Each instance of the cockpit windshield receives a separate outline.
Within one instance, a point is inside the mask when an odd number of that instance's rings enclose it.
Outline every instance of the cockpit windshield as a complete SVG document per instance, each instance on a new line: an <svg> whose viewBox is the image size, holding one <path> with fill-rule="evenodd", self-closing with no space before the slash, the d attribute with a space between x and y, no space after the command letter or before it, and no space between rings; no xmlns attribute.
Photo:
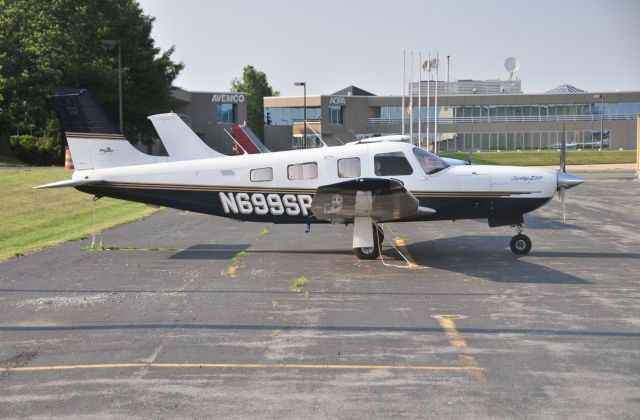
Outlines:
<svg viewBox="0 0 640 420"><path fill-rule="evenodd" d="M450 165L436 155L417 147L412 150L415 156L422 167L426 174L431 175L436 173L450 166Z"/></svg>

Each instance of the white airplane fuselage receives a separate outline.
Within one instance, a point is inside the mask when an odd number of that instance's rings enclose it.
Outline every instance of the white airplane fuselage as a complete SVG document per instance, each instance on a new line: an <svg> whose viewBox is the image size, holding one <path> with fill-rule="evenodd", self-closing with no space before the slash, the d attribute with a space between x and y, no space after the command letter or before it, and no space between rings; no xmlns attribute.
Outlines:
<svg viewBox="0 0 640 420"><path fill-rule="evenodd" d="M517 224L523 215L543 205L552 198L558 187L558 171L527 167L467 165L450 166L430 175L426 173L413 151L415 146L404 142L383 141L321 148L137 165L77 171L73 175L74 180L92 180L96 183L77 186L78 190L99 196L106 196L243 220L279 223L315 223L328 221L314 216L311 204L319 187L359 179L391 179L400 181L406 189L419 200L420 206L435 210L433 214L386 221L488 219L491 226ZM382 176L376 165L376 155L403 154L410 166L396 174L392 171ZM358 176L340 177L338 169L338 160L359 158L360 170ZM290 165L314 164L318 172L302 175L311 179L291 179L295 171ZM271 180L252 180L252 171L271 168ZM354 221L346 218L339 221L348 223Z"/></svg>

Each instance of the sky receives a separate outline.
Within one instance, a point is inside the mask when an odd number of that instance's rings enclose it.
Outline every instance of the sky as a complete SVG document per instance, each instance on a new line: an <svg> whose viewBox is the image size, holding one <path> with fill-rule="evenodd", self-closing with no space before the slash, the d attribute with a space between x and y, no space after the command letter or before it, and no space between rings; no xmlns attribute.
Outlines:
<svg viewBox="0 0 640 420"><path fill-rule="evenodd" d="M511 55L519 59L522 88L525 93L542 93L566 82L587 91L640 91L640 1L636 0L537 0L529 1L475 0L438 1L320 0L223 1L191 0L138 0L145 14L155 17L152 35L161 51L175 45L174 61L183 61L185 67L173 84L192 91L229 91L232 78L241 76L243 68L249 64L266 73L269 84L283 96L302 95L302 88L293 86L294 81L306 81L308 95L330 94L352 84L378 95L401 95L403 83L403 50L407 57L407 79L410 75L411 50L414 57L414 80L419 76L419 53L425 59L429 52L441 56L440 80L444 79L446 55L451 56L450 79L507 79L504 60Z"/></svg>

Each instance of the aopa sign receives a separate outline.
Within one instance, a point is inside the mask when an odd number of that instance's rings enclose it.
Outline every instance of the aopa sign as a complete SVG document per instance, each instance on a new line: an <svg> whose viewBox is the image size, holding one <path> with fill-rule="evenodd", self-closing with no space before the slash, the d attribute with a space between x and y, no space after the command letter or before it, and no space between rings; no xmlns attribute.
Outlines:
<svg viewBox="0 0 640 420"><path fill-rule="evenodd" d="M332 96L331 98L330 96L329 103L332 105L345 105L346 103L346 101L345 97L336 96Z"/></svg>
<svg viewBox="0 0 640 420"><path fill-rule="evenodd" d="M227 93L217 93L212 95L212 102L217 103L241 103L245 101L245 94Z"/></svg>

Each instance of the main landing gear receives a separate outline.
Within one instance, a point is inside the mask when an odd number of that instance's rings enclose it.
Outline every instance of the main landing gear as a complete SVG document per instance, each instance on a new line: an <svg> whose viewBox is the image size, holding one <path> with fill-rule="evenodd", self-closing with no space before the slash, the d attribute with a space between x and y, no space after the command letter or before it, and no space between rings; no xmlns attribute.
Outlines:
<svg viewBox="0 0 640 420"><path fill-rule="evenodd" d="M374 223L372 224L373 236L373 246L363 247L355 247L354 251L356 255L359 259L368 260L373 260L378 258L380 254L380 246L384 240L384 233L381 227L380 227Z"/></svg>
<svg viewBox="0 0 640 420"><path fill-rule="evenodd" d="M522 224L516 224L517 234L511 238L510 247L512 252L518 255L522 255L526 254L530 251L532 246L532 242L530 238L522 233Z"/></svg>

